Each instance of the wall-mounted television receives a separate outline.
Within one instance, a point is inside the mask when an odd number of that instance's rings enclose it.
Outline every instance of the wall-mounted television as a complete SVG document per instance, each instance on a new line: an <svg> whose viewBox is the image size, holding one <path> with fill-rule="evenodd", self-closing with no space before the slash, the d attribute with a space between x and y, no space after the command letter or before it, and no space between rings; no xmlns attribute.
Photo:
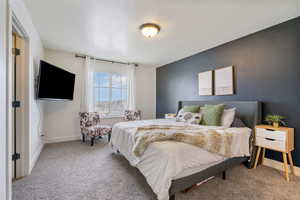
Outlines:
<svg viewBox="0 0 300 200"><path fill-rule="evenodd" d="M40 61L39 72L38 82L37 89L37 98L39 99L50 100L73 100L74 87L75 81L75 74L69 72L51 64L44 61Z"/></svg>

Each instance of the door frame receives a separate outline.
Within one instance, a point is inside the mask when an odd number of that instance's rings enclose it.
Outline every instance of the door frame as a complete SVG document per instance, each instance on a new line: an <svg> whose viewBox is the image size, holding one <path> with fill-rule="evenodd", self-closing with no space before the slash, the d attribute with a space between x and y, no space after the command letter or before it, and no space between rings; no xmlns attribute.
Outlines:
<svg viewBox="0 0 300 200"><path fill-rule="evenodd" d="M12 37L13 27L21 34L27 35L25 30L21 24L17 19L9 5L9 0L2 0L0 3L0 133L1 137L0 144L0 159L3 161L0 166L0 199L11 200L12 196L12 160L11 158L12 154L11 149L12 127L12 106L7 105L11 105L12 99L12 50L11 52L12 44ZM20 152L24 154L24 161L26 161L24 164L23 170L24 175L28 175L30 172L30 165L29 154L30 150L29 125L29 93L27 89L27 105L25 104L27 110L26 112L28 117L25 124L25 132L27 137L25 137L25 152ZM26 58L26 73L29 78L29 67L30 55L29 42L31 38L27 37L27 41L26 50L27 53ZM29 88L29 83L27 82L25 87Z"/></svg>
<svg viewBox="0 0 300 200"><path fill-rule="evenodd" d="M30 39L28 35L20 22L12 10L10 10L10 21L9 25L10 29L9 38L10 43L9 49L11 49L12 39L12 33L14 32L18 34L25 42L24 55L25 59L24 66L24 70L22 70L22 74L24 87L24 96L20 99L21 103L22 112L25 112L22 116L22 123L23 130L20 138L18 138L20 141L20 155L21 153L20 167L18 171L19 177L23 177L29 175L30 171L30 149L29 114L29 60L30 62L29 55L29 41ZM12 60L10 60L9 64L10 70L9 70L11 78L13 76L12 72L13 64ZM9 90L13 92L12 81L9 85ZM9 51L9 58L12 59L12 51ZM10 113L13 113L13 108L9 106ZM9 95L10 99L12 99L12 95ZM11 130L13 130L11 125Z"/></svg>
<svg viewBox="0 0 300 200"><path fill-rule="evenodd" d="M7 79L8 71L8 43L9 45L8 38L8 0L0 1L0 133L1 137L0 144L0 159L5 162L1 162L0 169L0 199L7 199L7 200L11 199L11 182L10 169L11 169L9 160L10 156L9 152L10 150L9 141L8 118L7 100L8 94L7 95L8 89L8 77Z"/></svg>

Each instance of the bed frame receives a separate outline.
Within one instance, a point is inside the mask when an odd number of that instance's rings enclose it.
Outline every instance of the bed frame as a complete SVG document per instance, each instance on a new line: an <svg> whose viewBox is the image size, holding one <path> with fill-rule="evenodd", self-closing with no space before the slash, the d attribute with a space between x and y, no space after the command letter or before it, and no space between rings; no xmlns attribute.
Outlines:
<svg viewBox="0 0 300 200"><path fill-rule="evenodd" d="M178 192L183 191L202 181L219 174L223 174L223 179L226 180L226 170L236 165L244 163L248 168L252 168L254 159L250 159L255 157L256 149L253 149L251 157L238 157L225 160L225 161L199 172L179 179L173 180L169 192L170 200L175 200L175 194ZM188 105L196 105L203 106L206 104L224 104L226 108L231 108L236 107L236 116L244 122L247 127L254 129L255 125L260 124L261 122L261 103L257 101L230 101L226 102L222 101L179 101L178 106L178 112L183 106ZM253 138L253 134L250 139L251 141Z"/></svg>

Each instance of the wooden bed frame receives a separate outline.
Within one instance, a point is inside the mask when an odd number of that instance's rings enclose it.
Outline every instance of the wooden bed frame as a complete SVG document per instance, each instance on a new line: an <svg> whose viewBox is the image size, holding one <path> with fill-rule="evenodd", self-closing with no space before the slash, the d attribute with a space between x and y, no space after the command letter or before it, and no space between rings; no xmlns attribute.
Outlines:
<svg viewBox="0 0 300 200"><path fill-rule="evenodd" d="M254 157L255 159L256 148L253 149L251 157L239 157L228 159L216 165L210 167L204 170L199 172L179 179L173 180L169 192L170 200L175 200L175 194L178 192L183 191L204 180L211 177L219 174L223 174L223 179L226 180L226 170L236 165L244 163L248 168L252 168L254 163ZM202 106L206 104L224 104L226 108L231 108L236 107L236 117L240 118L246 125L248 127L254 129L255 125L260 124L261 122L261 103L257 101L230 101L226 102L222 101L180 101L178 104L178 112L184 105L197 105ZM254 137L252 132L252 136L250 139L250 144L253 144L252 141Z"/></svg>

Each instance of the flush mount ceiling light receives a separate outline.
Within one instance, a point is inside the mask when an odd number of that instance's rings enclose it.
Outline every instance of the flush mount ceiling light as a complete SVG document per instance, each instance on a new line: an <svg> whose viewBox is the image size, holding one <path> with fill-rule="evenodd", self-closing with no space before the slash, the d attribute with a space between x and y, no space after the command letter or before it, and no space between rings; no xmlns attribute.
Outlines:
<svg viewBox="0 0 300 200"><path fill-rule="evenodd" d="M140 27L140 29L142 33L145 37L151 38L157 35L160 30L160 28L157 24L151 23L144 23L146 24L142 24Z"/></svg>

